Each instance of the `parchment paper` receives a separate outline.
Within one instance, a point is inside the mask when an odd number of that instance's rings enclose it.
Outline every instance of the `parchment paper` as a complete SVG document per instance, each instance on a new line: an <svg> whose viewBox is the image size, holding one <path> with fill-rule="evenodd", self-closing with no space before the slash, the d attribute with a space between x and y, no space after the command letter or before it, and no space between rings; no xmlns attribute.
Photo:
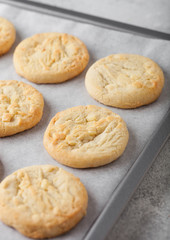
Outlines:
<svg viewBox="0 0 170 240"><path fill-rule="evenodd" d="M88 230L107 203L114 190L126 174L138 156L170 106L169 96L170 92L170 42L165 41L148 39L88 25L31 12L2 4L0 4L0 15L5 17L15 24L17 32L17 38L15 44L8 54L0 57L0 79L14 79L28 83L40 91L44 95L45 104L43 117L40 123L30 130L17 134L13 136L0 139L0 181L9 174L18 169L26 166L42 164L50 164L59 166L79 177L84 184L88 192L89 200L87 215L75 228L66 234L55 239L79 240L83 239ZM114 53L131 53L140 54L151 58L157 62L163 69L165 76L165 86L161 95L157 101L152 104L132 110L124 110L108 107L108 108L117 113L126 121L130 135L129 143L123 155L116 161L106 166L97 168L80 170L62 166L50 157L44 148L42 141L45 130L50 120L57 112L73 106L93 104L105 107L90 97L85 89L84 82L85 73L90 65L100 58ZM90 61L85 71L77 77L69 81L59 84L43 84L39 85L32 83L17 75L14 68L12 58L14 49L21 40L36 33L45 32L52 32L50 31L65 32L77 36L86 44L90 54ZM13 229L0 222L0 239L13 240L21 240L26 238Z"/></svg>
<svg viewBox="0 0 170 240"><path fill-rule="evenodd" d="M61 7L93 15L97 16L130 24L134 25L164 32L170 33L170 0L103 0L71 0L31 0L31 1L44 3L49 4L53 6Z"/></svg>

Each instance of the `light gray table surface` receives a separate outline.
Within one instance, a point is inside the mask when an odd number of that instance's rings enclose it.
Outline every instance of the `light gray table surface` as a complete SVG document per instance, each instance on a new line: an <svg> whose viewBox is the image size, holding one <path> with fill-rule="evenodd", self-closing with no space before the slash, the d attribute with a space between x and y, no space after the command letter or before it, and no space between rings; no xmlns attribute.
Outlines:
<svg viewBox="0 0 170 240"><path fill-rule="evenodd" d="M170 239L170 137L168 140L155 160L155 161L145 176L142 182L139 187L136 191L123 212L118 221L116 225L113 227L106 240L166 240Z"/></svg>
<svg viewBox="0 0 170 240"><path fill-rule="evenodd" d="M108 234L106 240L166 240L170 239L170 171L170 139L168 139L152 166L145 176L142 182L127 205L121 216L116 224ZM59 1L51 0L38 0L36 1L47 3L69 9L79 10L77 11L87 12L87 9L91 9L89 13L97 16L106 17L113 19L113 15L115 16L115 20L126 22L133 24L158 30L170 33L170 25L169 16L170 0L154 0L150 1L134 0L116 0L97 1L81 0L77 1L73 0L57 0ZM115 9L121 9L120 14ZM145 17L142 22L142 16L145 15Z"/></svg>

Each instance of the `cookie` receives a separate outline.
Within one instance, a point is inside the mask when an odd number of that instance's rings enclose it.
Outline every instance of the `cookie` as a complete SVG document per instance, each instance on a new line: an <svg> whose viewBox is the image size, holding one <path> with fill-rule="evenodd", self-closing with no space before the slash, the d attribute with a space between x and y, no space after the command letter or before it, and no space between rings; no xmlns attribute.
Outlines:
<svg viewBox="0 0 170 240"><path fill-rule="evenodd" d="M16 32L14 27L12 23L8 21L8 20L1 17L0 18L0 55L4 54L9 51L9 50L13 44L15 40L16 36Z"/></svg>
<svg viewBox="0 0 170 240"><path fill-rule="evenodd" d="M31 238L50 238L64 233L74 227L86 213L88 198L87 193L85 188L78 178L58 167L49 165L41 165L39 166L34 166L28 167L18 170L5 178L0 185L0 219L6 224L13 227L24 235Z"/></svg>
<svg viewBox="0 0 170 240"><path fill-rule="evenodd" d="M17 73L30 81L37 83L57 83L65 81L74 77L81 73L87 65L89 59L89 55L86 47L82 41L75 37L64 33L41 33L33 36L22 41L17 47L14 53L14 65Z"/></svg>
<svg viewBox="0 0 170 240"><path fill-rule="evenodd" d="M0 80L0 137L3 137L15 134L21 132L34 126L39 122L42 116L43 112L44 101L42 96L36 89L29 85L24 83L13 80Z"/></svg>
<svg viewBox="0 0 170 240"><path fill-rule="evenodd" d="M99 60L92 65L89 69L86 75L85 80L85 85L88 92L93 98L106 105L121 108L136 108L154 102L158 98L161 93L164 83L164 77L163 73L161 69L155 62L150 59L143 56L130 54L114 54Z"/></svg>
<svg viewBox="0 0 170 240"><path fill-rule="evenodd" d="M44 145L47 151L54 159L63 164L71 167L78 168L85 168L96 167L104 165L109 163L118 158L124 151L128 141L129 134L125 123L120 116L105 108L98 107L98 106L89 105L87 106L79 106L68 109L58 113L53 117L48 126L45 132L44 137Z"/></svg>

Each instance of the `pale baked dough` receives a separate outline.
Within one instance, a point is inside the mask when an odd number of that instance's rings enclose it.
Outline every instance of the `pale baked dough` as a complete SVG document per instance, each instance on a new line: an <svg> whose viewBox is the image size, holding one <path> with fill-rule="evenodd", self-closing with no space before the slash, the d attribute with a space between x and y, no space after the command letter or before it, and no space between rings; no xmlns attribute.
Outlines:
<svg viewBox="0 0 170 240"><path fill-rule="evenodd" d="M64 233L74 227L86 213L88 198L87 193L85 188L78 178L58 167L49 165L42 165L38 166L34 166L28 167L18 170L5 178L0 185L0 219L6 224L13 227L26 236L32 238L47 238L56 236Z"/></svg>
<svg viewBox="0 0 170 240"><path fill-rule="evenodd" d="M71 35L64 33L41 33L33 36L22 41L17 47L14 53L14 65L17 73L22 76L31 81L37 83L57 83L65 81L76 76L82 72L86 66L89 59L89 55L86 47L82 41L75 37Z"/></svg>
<svg viewBox="0 0 170 240"><path fill-rule="evenodd" d="M98 107L98 106L89 105L87 106L82 106L74 107L58 113L55 116L50 122L46 130L44 137L44 145L49 154L56 160L61 163L68 166L78 168L84 168L95 167L107 164L118 158L124 151L128 141L129 134L125 123L120 116L105 108Z"/></svg>
<svg viewBox="0 0 170 240"><path fill-rule="evenodd" d="M17 133L33 127L39 122L42 116L43 112L44 101L42 96L36 89L29 85L22 82L17 81L13 80L0 80L0 137L3 137L15 134Z"/></svg>
<svg viewBox="0 0 170 240"><path fill-rule="evenodd" d="M134 108L142 106L150 103L156 100L159 96L162 90L164 83L164 77L163 73L161 69L155 62L148 58L142 56L130 54L114 54L99 60L91 66L86 75L85 81L85 85L87 90L91 96L103 104L112 106L120 108Z"/></svg>
<svg viewBox="0 0 170 240"><path fill-rule="evenodd" d="M0 55L4 54L9 51L9 50L13 44L15 40L16 36L16 32L14 27L12 23L7 20L7 19L0 17Z"/></svg>

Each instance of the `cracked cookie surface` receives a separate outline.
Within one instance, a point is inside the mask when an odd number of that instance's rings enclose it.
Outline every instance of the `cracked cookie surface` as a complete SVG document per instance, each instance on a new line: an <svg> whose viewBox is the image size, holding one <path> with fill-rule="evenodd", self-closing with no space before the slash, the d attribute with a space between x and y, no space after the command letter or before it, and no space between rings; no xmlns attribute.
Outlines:
<svg viewBox="0 0 170 240"><path fill-rule="evenodd" d="M31 81L37 83L57 83L65 81L70 79L76 76L82 72L86 66L89 59L89 55L86 47L83 42L76 37L65 33L41 33L33 36L22 41L17 47L14 53L14 65L17 73L22 76Z"/></svg>
<svg viewBox="0 0 170 240"><path fill-rule="evenodd" d="M87 106L80 106L71 108L58 113L54 117L50 122L45 132L44 137L44 145L47 151L54 159L63 164L71 167L80 168L84 168L101 166L111 162L119 157L124 151L128 141L129 134L125 123L120 116L105 108L98 107L98 106L89 105Z"/></svg>
<svg viewBox="0 0 170 240"><path fill-rule="evenodd" d="M14 27L12 23L7 20L7 19L0 17L0 55L4 54L9 51L9 50L13 44L15 40L16 36L16 32Z"/></svg>
<svg viewBox="0 0 170 240"><path fill-rule="evenodd" d="M21 132L34 126L39 122L42 116L43 112L44 101L42 95L36 89L29 85L22 82L17 81L13 80L0 80L0 137L3 137L15 134Z"/></svg>
<svg viewBox="0 0 170 240"><path fill-rule="evenodd" d="M155 62L148 58L139 55L129 54L114 54L99 60L90 67L86 75L85 82L86 88L90 95L97 100L103 104L112 106L120 108L134 108L149 104L157 99L161 93L162 89L164 85L164 77L163 73L161 69Z"/></svg>
<svg viewBox="0 0 170 240"><path fill-rule="evenodd" d="M47 238L59 235L69 230L77 224L86 213L88 198L87 193L85 188L78 178L58 167L49 165L41 165L39 166L33 166L20 169L5 178L0 185L0 219L6 224L13 227L26 236L33 238Z"/></svg>

